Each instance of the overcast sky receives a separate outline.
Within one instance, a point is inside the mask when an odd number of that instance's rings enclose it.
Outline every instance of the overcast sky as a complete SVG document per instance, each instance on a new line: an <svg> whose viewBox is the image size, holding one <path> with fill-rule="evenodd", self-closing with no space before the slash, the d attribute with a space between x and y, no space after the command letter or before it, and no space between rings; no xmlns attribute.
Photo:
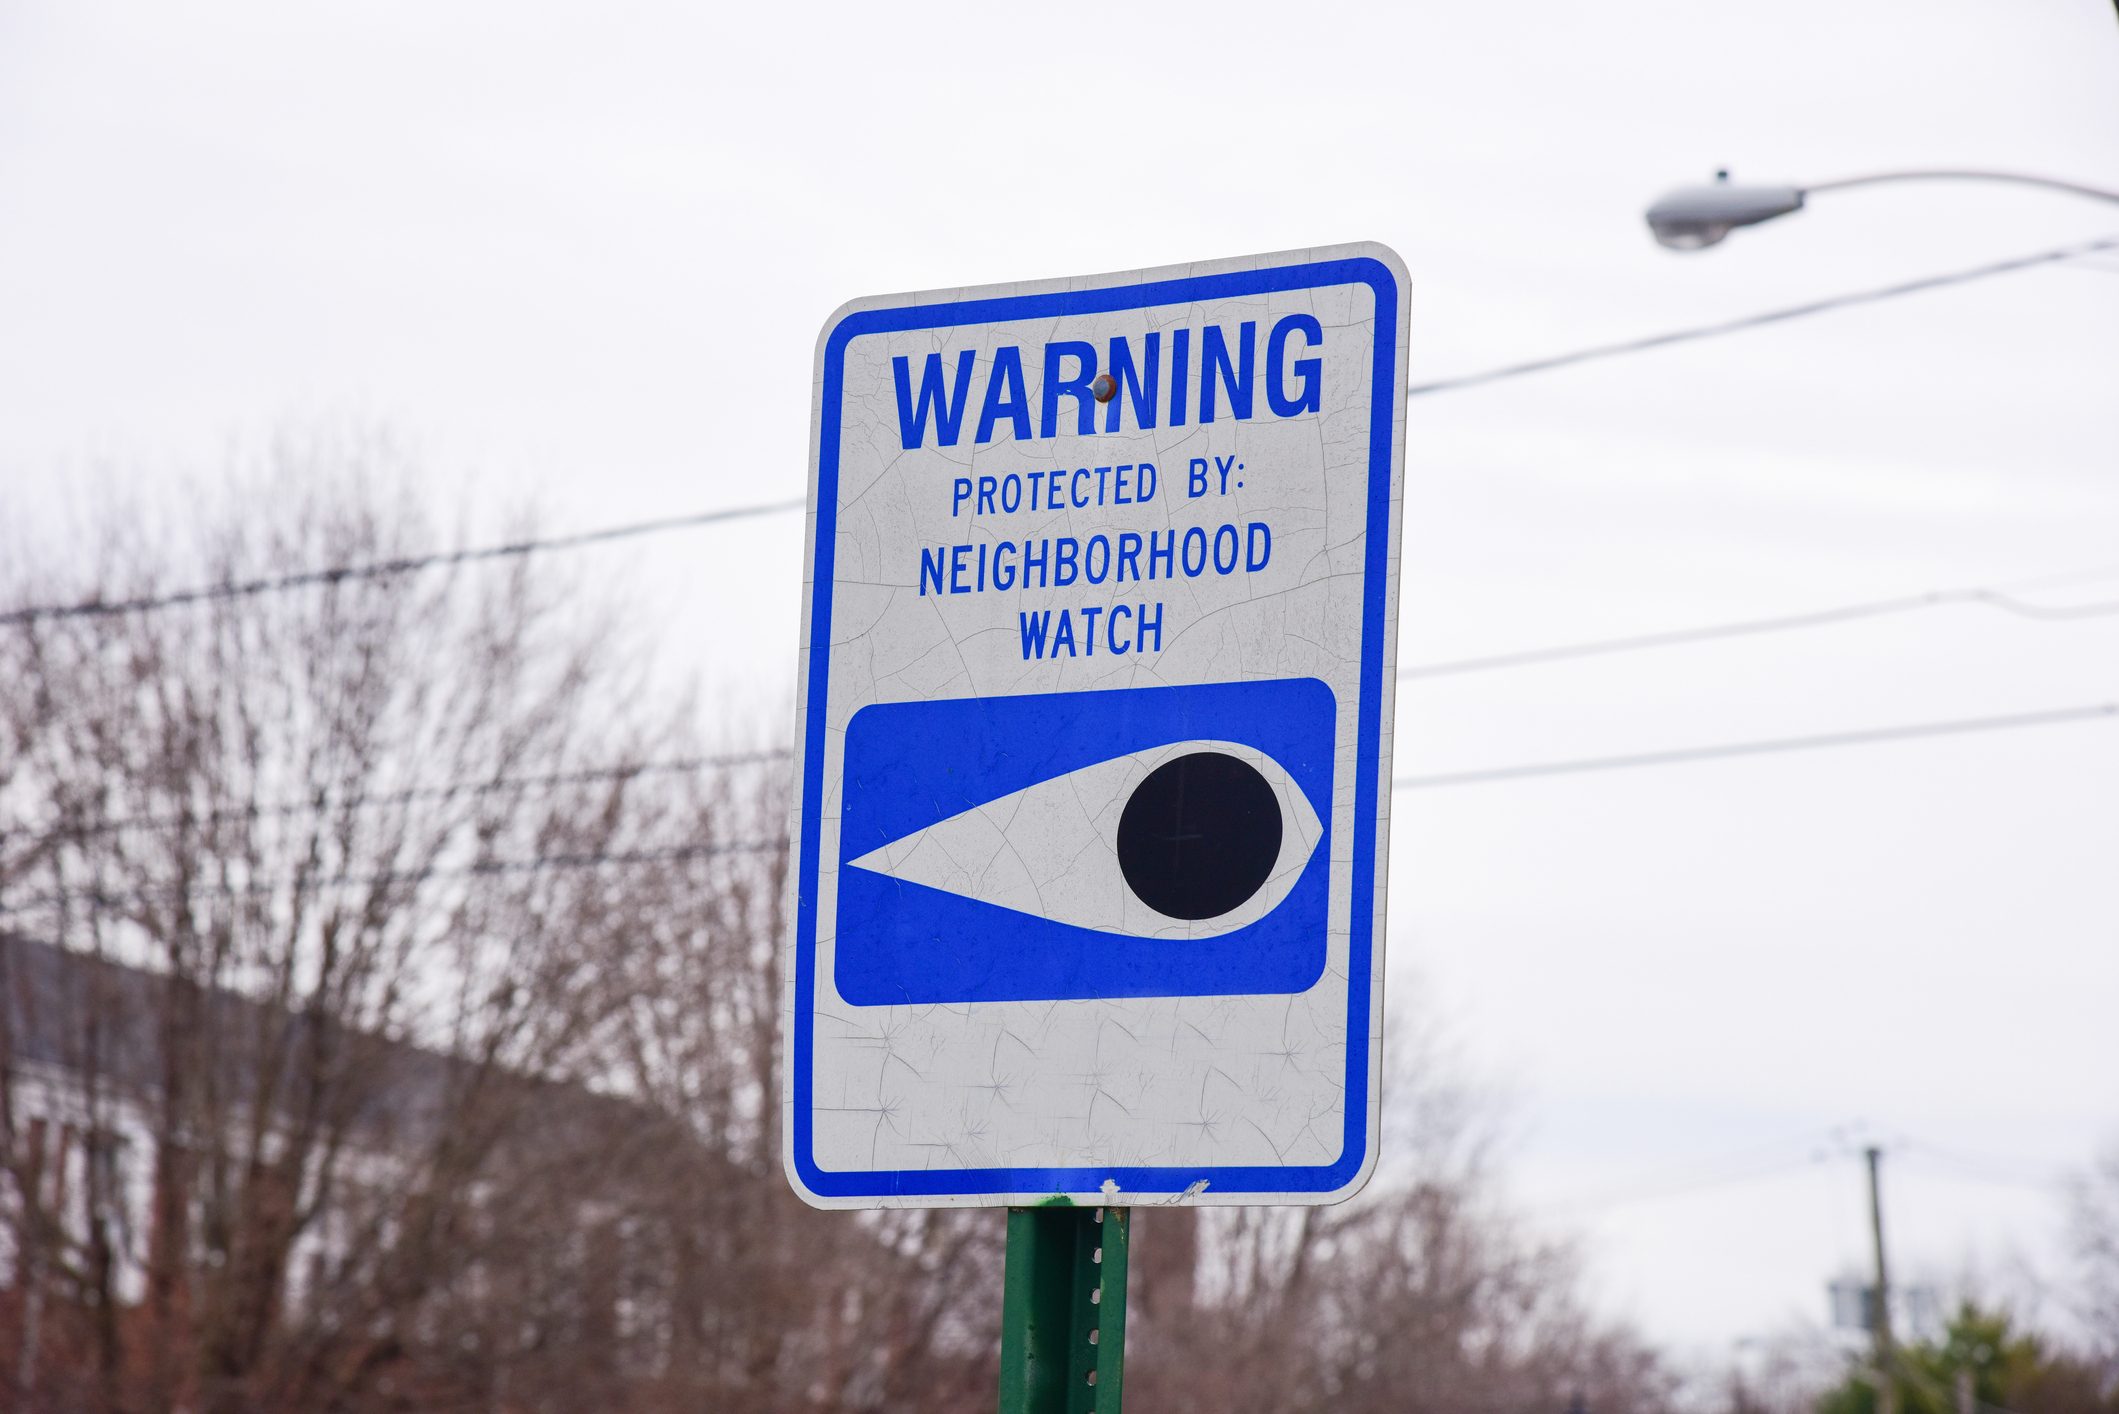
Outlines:
<svg viewBox="0 0 2119 1414"><path fill-rule="evenodd" d="M1712 173L1803 182L1886 168L1998 166L2119 185L2119 32L2108 0L1461 3L1039 7L961 6L115 5L0 2L0 517L44 527L96 476L148 497L280 428L354 417L388 424L415 453L444 515L538 501L561 530L801 494L813 341L826 314L852 295L1128 268L1366 238L1395 246L1411 269L1415 382L1954 269L2119 232L2119 208L2012 188L1936 184L1820 196L1810 211L1687 258L1654 247L1638 213L1663 188ZM1860 1175L1829 1132L1859 1120L1888 1142L1893 1257L1914 1275L2058 1279L2055 1179L2119 1136L2119 720L1837 750L1401 793L1393 843L1390 984L1447 1024L1472 1068L1514 1098L1510 1184L1541 1223L1585 1234L1599 1292L1661 1339L1707 1354L1824 1313L1826 1280L1865 1261ZM2119 256L2105 256L1411 403L1401 664L2102 569L2023 592L2049 605L2119 596ZM1961 605L1800 632L1408 683L1400 698L1398 773L1429 773L2119 701L2119 616L2052 623ZM649 632L733 706L775 723L791 701L802 526L793 515L636 542L582 565L650 588Z"/></svg>

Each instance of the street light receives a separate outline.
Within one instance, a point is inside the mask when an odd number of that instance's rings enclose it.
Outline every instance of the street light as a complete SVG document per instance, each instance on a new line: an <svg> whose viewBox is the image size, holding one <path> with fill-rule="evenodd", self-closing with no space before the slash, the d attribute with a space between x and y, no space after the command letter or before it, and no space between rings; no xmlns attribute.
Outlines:
<svg viewBox="0 0 2119 1414"><path fill-rule="evenodd" d="M1717 172L1714 184L1681 188L1668 193L1649 208L1645 217L1656 240L1668 249L1686 251L1702 249L1720 243L1734 228L1756 224L1803 209L1810 194L1886 182L1922 180L1964 180L1997 181L2036 186L2119 204L2119 191L2027 174L1976 170L1918 170L1875 174L1809 185L1742 185L1729 182L1727 171Z"/></svg>

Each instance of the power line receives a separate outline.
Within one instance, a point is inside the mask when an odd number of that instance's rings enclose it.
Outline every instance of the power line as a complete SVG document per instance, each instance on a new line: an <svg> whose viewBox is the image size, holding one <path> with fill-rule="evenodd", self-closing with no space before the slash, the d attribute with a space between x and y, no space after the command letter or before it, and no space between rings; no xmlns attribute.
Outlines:
<svg viewBox="0 0 2119 1414"><path fill-rule="evenodd" d="M770 839L717 845L686 845L629 851L573 853L487 861L468 866L389 872L368 876L341 876L327 882L368 886L424 882L439 878L464 878L539 872L550 870L670 863L739 854L776 852L787 847L784 840Z"/></svg>
<svg viewBox="0 0 2119 1414"><path fill-rule="evenodd" d="M67 605L30 606L0 613L0 626L146 612L178 606L247 597L304 587L411 574L432 568L531 555L547 551L569 549L804 509L806 499L791 499L721 509L614 526L592 531L257 578L121 600L90 600Z"/></svg>
<svg viewBox="0 0 2119 1414"><path fill-rule="evenodd" d="M1542 1211L1554 1215L1596 1211L1683 1196L1705 1191L1751 1183L1761 1179L1815 1166L1822 1161L1819 1155L1813 1154L1762 1161L1737 1170L1645 1187L1610 1190L1586 1196L1536 1206Z"/></svg>
<svg viewBox="0 0 2119 1414"><path fill-rule="evenodd" d="M1883 301L2119 249L2119 237L2108 237L1993 263L1695 327L1613 343L1410 386L1407 397L1461 389L1613 357L1647 351L1758 328L1818 314Z"/></svg>
<svg viewBox="0 0 2119 1414"><path fill-rule="evenodd" d="M1675 646L1724 638L1815 628L1863 619L1956 605L1984 607L2023 618L2049 622L2076 621L2119 614L2119 598L2065 606L2038 606L1993 588L1977 587L1935 591L1820 610L1678 630L1664 631L1409 666L1399 670L1399 679L1410 680L1512 668L1554 661Z"/></svg>
<svg viewBox="0 0 2119 1414"><path fill-rule="evenodd" d="M1394 777L1393 790L1413 790L1694 762L1711 759L1863 745L1936 736L2034 727L2119 718L2119 701L2071 708L1805 736L1730 743L1704 747L1530 764L1431 775ZM362 876L337 876L322 883L368 885L423 881L439 877L466 877L615 864L656 863L742 852L766 852L786 848L786 840L772 839L735 845L678 847L632 852L547 855L520 860L495 860L464 867ZM62 895L46 894L0 907L0 916L61 901ZM682 769L697 762L682 761L627 767L627 771ZM242 888L231 885L214 886L219 893L269 892L271 885L258 884ZM744 759L771 760L792 755L783 749L752 754Z"/></svg>
<svg viewBox="0 0 2119 1414"><path fill-rule="evenodd" d="M1940 1165L1960 1177L1992 1185L2039 1193L2049 1197L2067 1191L2067 1181L2048 1172L2039 1172L2018 1162L1998 1159L1908 1136L1901 1139L1899 1150Z"/></svg>
<svg viewBox="0 0 2119 1414"><path fill-rule="evenodd" d="M1691 763L1705 760L1867 745L1940 736L2068 724L2119 717L2119 701L2067 708L1782 738L1774 738L1619 755L1522 764L1457 772L1394 777L1393 790L1414 790L1480 784L1548 776ZM583 781L654 772L672 772L791 759L790 749L778 748L722 757L688 758L493 782L452 783L370 798L356 797L340 805L445 797L459 793ZM83 830L84 834L124 828L169 828L180 821L138 816ZM318 810L313 804L287 804L271 808L289 813Z"/></svg>
<svg viewBox="0 0 2119 1414"><path fill-rule="evenodd" d="M132 829L161 829L276 816L321 815L338 810L451 799L460 796L622 780L639 776L688 773L786 760L793 754L785 747L748 752L643 762L480 780L462 780L377 794L357 794L323 802L289 801L220 809L193 816L132 816L91 822L69 832L83 836L102 834Z"/></svg>
<svg viewBox="0 0 2119 1414"><path fill-rule="evenodd" d="M2006 730L2119 718L2119 701L2070 708L1793 737L1736 742L1701 747L1535 763L1438 774L1396 777L1392 782L1393 790L1412 790L1459 786L1539 777L1690 763L1706 760L1866 745L1955 734Z"/></svg>
<svg viewBox="0 0 2119 1414"><path fill-rule="evenodd" d="M1636 1176L1613 1185L1598 1186L1574 1195L1539 1201L1531 1205L1542 1211L1557 1212L1604 1208L1742 1182L1823 1160L1820 1143L1831 1138L1832 1131L1812 1128L1800 1133L1714 1155L1697 1156L1660 1171Z"/></svg>
<svg viewBox="0 0 2119 1414"><path fill-rule="evenodd" d="M416 573L430 568L542 553L805 509L806 499L794 498L606 527L593 531L272 576L113 601L91 600L71 604L26 606L0 613L0 626L154 611L184 605L245 597L303 587ZM1408 385L1406 397L1423 396L1719 336L1867 303L1873 303L2119 248L2117 236L1926 278L1643 338L1595 346L1472 374Z"/></svg>
<svg viewBox="0 0 2119 1414"><path fill-rule="evenodd" d="M592 851L484 861L470 865L383 872L369 875L344 874L311 881L316 887L347 886L372 888L449 879L500 876L556 870L672 863L731 855L778 852L788 847L784 838L715 845L686 845L627 851ZM56 907L77 899L100 908L161 895L180 895L191 889L221 897L258 896L273 893L284 881L254 881L248 884L214 883L148 885L116 894L92 889L49 891L0 906L0 917L42 907Z"/></svg>

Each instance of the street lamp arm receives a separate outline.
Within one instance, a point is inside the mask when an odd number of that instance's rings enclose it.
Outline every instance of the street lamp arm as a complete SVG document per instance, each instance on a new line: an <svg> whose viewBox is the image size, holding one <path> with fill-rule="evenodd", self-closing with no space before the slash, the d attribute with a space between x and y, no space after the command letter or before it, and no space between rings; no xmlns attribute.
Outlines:
<svg viewBox="0 0 2119 1414"><path fill-rule="evenodd" d="M1717 244L1735 229L1759 224L1803 209L1809 195L1859 186L1902 181L1986 181L2031 186L2119 204L2119 191L2027 173L1973 169L1936 169L1874 173L1808 185L1744 185L1729 183L1727 171L1718 173L1714 184L1676 189L1660 198L1645 215L1656 241L1673 250L1698 250Z"/></svg>
<svg viewBox="0 0 2119 1414"><path fill-rule="evenodd" d="M2119 189L2109 189L2033 174L1994 170L1964 169L1939 169L1935 170L1913 170L1868 174L1807 185L1799 189L1806 194L1888 182L1931 180L1971 180L2003 182L2037 187L2074 194L2119 204Z"/></svg>

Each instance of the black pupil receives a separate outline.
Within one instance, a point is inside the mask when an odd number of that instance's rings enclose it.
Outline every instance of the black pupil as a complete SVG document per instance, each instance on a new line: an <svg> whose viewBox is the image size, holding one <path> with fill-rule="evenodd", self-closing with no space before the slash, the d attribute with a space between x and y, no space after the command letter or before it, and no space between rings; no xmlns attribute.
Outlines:
<svg viewBox="0 0 2119 1414"><path fill-rule="evenodd" d="M1269 877L1280 850L1283 828L1280 805L1270 784L1255 767L1220 752L1196 752L1173 759L1152 771L1133 792L1122 814L1117 837L1118 860L1127 883L1143 902L1168 917L1191 920L1211 918L1230 912L1253 896Z"/></svg>

